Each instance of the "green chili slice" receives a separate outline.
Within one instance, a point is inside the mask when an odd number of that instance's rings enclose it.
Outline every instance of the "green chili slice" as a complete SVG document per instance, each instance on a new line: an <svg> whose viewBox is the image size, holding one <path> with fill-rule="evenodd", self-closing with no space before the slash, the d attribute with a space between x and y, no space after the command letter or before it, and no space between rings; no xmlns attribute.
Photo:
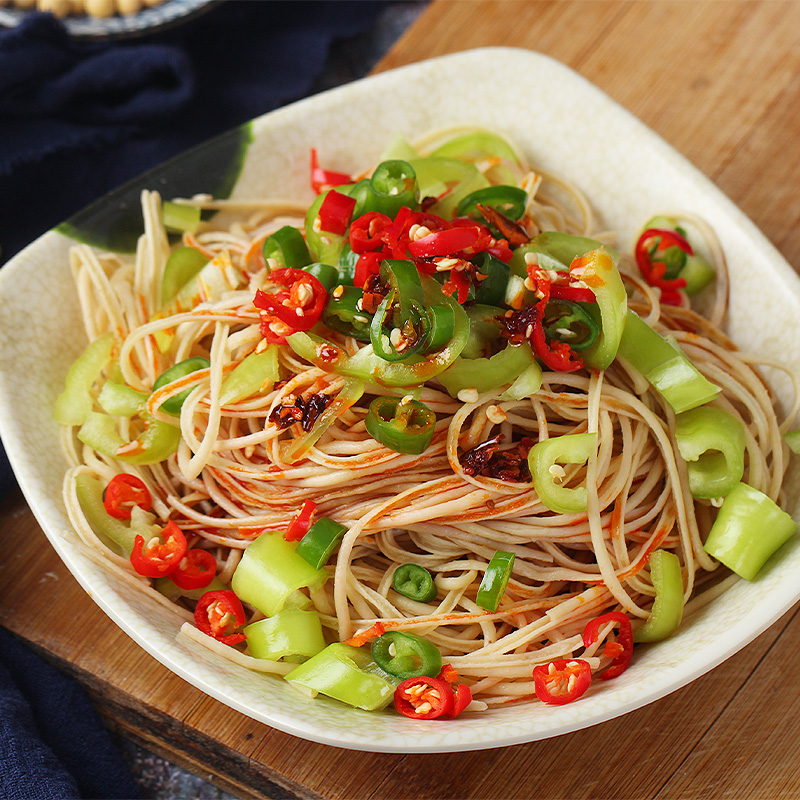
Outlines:
<svg viewBox="0 0 800 800"><path fill-rule="evenodd" d="M340 284L329 293L329 298L321 318L324 325L330 329L364 342L370 342L370 332L373 315L367 313L361 307L363 292L361 288L350 285L344 285Z"/></svg>
<svg viewBox="0 0 800 800"><path fill-rule="evenodd" d="M307 561L311 566L318 570L324 566L338 546L348 527L327 517L319 517L298 543L296 549L297 554Z"/></svg>
<svg viewBox="0 0 800 800"><path fill-rule="evenodd" d="M412 165L403 160L388 160L380 163L374 171L369 184L372 196L364 211L377 211L394 218L401 208L406 206L412 209L416 207L419 197L416 173Z"/></svg>
<svg viewBox="0 0 800 800"><path fill-rule="evenodd" d="M415 634L393 630L385 633L373 641L371 648L371 655L376 664L389 675L402 680L423 675L430 677L436 677L442 669L442 656L437 647L427 640Z"/></svg>
<svg viewBox="0 0 800 800"><path fill-rule="evenodd" d="M284 226L265 239L263 246L263 253L265 260L272 259L277 262L279 268L293 268L300 269L310 264L312 260L304 238L299 230L291 226Z"/></svg>
<svg viewBox="0 0 800 800"><path fill-rule="evenodd" d="M329 292L342 282L340 272L335 266L318 262L314 262L301 267L302 270L308 272L318 279L325 289Z"/></svg>
<svg viewBox="0 0 800 800"><path fill-rule="evenodd" d="M426 603L436 598L438 591L432 575L427 569L419 565L411 563L407 563L399 566L392 575L392 586L399 594L416 601Z"/></svg>
<svg viewBox="0 0 800 800"><path fill-rule="evenodd" d="M487 567L477 593L476 602L480 607L493 612L497 610L504 594L514 565L515 557L513 553L498 550L493 555Z"/></svg>
<svg viewBox="0 0 800 800"><path fill-rule="evenodd" d="M170 367L161 374L154 383L153 390L154 391L194 372L210 367L210 361L202 357L194 357L184 360ZM168 399L161 404L160 410L173 416L179 416L182 406L194 387L190 387L177 395Z"/></svg>
<svg viewBox="0 0 800 800"><path fill-rule="evenodd" d="M508 264L487 252L483 252L473 259L478 268L479 282L475 294L476 303L485 305L498 306L504 302L509 281L510 272Z"/></svg>
<svg viewBox="0 0 800 800"><path fill-rule="evenodd" d="M575 351L582 351L587 349L595 343L600 333L599 327L590 314L579 304L571 301L560 299L551 299L546 305L543 321L543 325L546 337L549 341L554 339L566 343Z"/></svg>
<svg viewBox="0 0 800 800"><path fill-rule="evenodd" d="M436 418L434 412L421 402L411 399L382 396L376 398L371 402L366 420L366 431L377 441L398 453L416 455L423 453L430 444L435 430Z"/></svg>
<svg viewBox="0 0 800 800"><path fill-rule="evenodd" d="M519 187L500 185L493 185L472 192L461 199L456 208L456 216L461 217L468 216L478 220L482 219L482 214L477 207L479 204L493 208L510 219L518 220L524 215L528 200L527 192Z"/></svg>
<svg viewBox="0 0 800 800"><path fill-rule="evenodd" d="M380 271L381 279L390 289L379 306L370 324L370 339L376 354L387 361L403 361L421 351L426 343L430 322L424 308L424 295L420 275L415 264L410 261L399 260L391 261L382 261Z"/></svg>

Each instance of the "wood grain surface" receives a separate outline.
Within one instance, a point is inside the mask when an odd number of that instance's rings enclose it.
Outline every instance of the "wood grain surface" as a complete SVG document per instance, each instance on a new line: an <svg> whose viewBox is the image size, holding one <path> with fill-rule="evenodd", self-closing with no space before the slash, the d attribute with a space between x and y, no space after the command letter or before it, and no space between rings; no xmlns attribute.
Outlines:
<svg viewBox="0 0 800 800"><path fill-rule="evenodd" d="M392 800L408 798L789 798L800 797L800 742L796 724L800 710L800 619L795 608L744 650L691 685L626 716L580 732L530 744L469 754L417 755L356 753L306 742L271 729L224 707L170 673L132 642L91 602L51 549L19 493L11 495L0 510L0 622L83 682L112 727L244 798L326 798ZM613 97L687 157L741 207L794 266L800 260L800 3L776 0L435 0L377 68L383 70L450 52L495 44L539 50L567 64Z"/></svg>

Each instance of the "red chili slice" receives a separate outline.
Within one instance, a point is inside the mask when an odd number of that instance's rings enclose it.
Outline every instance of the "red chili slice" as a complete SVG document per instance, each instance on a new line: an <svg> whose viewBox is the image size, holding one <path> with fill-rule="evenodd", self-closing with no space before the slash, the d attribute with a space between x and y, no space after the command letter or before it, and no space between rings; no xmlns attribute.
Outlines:
<svg viewBox="0 0 800 800"><path fill-rule="evenodd" d="M305 535L309 528L313 517L317 509L317 504L311 499L305 501L300 511L292 519L286 529L284 535L284 539L288 541L298 541Z"/></svg>
<svg viewBox="0 0 800 800"><path fill-rule="evenodd" d="M382 249L384 245L383 234L386 227L392 224L391 218L381 212L369 212L354 220L350 226L349 239L352 251L359 254Z"/></svg>
<svg viewBox="0 0 800 800"><path fill-rule="evenodd" d="M356 263L353 282L355 286L362 288L372 276L379 275L380 269L380 264L382 260L391 258L391 253L370 251L362 253Z"/></svg>
<svg viewBox="0 0 800 800"><path fill-rule="evenodd" d="M620 627L617 637L617 643L622 646L622 651L617 653L611 665L600 675L600 679L610 679L618 676L627 669L633 655L633 638L631 622L627 615L620 612L609 612L589 622L586 627L583 634L583 642L585 647L591 646L597 639L600 629L611 622L617 623Z"/></svg>
<svg viewBox="0 0 800 800"><path fill-rule="evenodd" d="M449 255L463 251L476 245L483 237L479 228L475 227L468 228L464 227L459 227L435 232L414 241L409 242L408 249L413 258L426 258Z"/></svg>
<svg viewBox="0 0 800 800"><path fill-rule="evenodd" d="M356 205L356 199L332 189L328 192L319 209L318 216L320 223L320 230L337 235L344 235L350 223L353 211Z"/></svg>
<svg viewBox="0 0 800 800"><path fill-rule="evenodd" d="M548 342L543 328L542 319L544 303L539 303L538 307L540 312L534 322L530 339L534 352L548 368L554 371L567 372L575 371L584 367L583 361L568 344L554 339Z"/></svg>
<svg viewBox="0 0 800 800"><path fill-rule="evenodd" d="M177 566L169 575L172 581L180 588L186 590L194 590L204 588L210 584L216 574L217 563L215 558L211 552L198 548L193 548L188 550Z"/></svg>
<svg viewBox="0 0 800 800"><path fill-rule="evenodd" d="M285 343L286 337L292 333L311 329L318 321L324 309L327 298L326 290L315 276L303 270L291 268L284 268L271 271L269 278L270 282L283 288L273 292L257 290L253 302L257 308L262 309L261 322L261 333L268 341L276 343Z"/></svg>
<svg viewBox="0 0 800 800"><path fill-rule="evenodd" d="M150 509L152 505L151 495L145 483L137 476L125 473L121 473L112 478L103 492L103 504L108 514L117 519L124 520L130 519L133 506L138 506L146 511Z"/></svg>
<svg viewBox="0 0 800 800"><path fill-rule="evenodd" d="M650 285L662 289L661 300L664 304L677 305L681 303L681 295L677 290L686 286L686 280L682 278L667 279L664 277L667 267L666 262L657 260L658 253L673 247L677 247L688 255L693 255L693 250L684 237L675 231L662 229L647 229L640 235L635 248L635 256L637 264L644 278Z"/></svg>
<svg viewBox="0 0 800 800"><path fill-rule="evenodd" d="M177 566L186 553L187 547L187 542L183 533L174 521L169 521L161 533L162 541L156 536L145 544L143 536L138 534L135 536L133 549L130 558L132 566L137 573L145 577L156 578L162 577L172 572Z"/></svg>
<svg viewBox="0 0 800 800"><path fill-rule="evenodd" d="M232 590L216 590L205 593L198 602L194 612L196 626L200 631L225 644L233 645L247 639L243 633L236 633L235 629L244 625L246 618L242 603Z"/></svg>
<svg viewBox="0 0 800 800"><path fill-rule="evenodd" d="M351 178L348 174L330 171L323 169L319 167L317 153L316 149L311 148L311 186L316 194L320 194L330 188L340 185L351 183Z"/></svg>
<svg viewBox="0 0 800 800"><path fill-rule="evenodd" d="M395 708L402 714L413 719L432 719L451 714L454 707L454 694L448 683L438 679L425 676L419 676L406 679L395 689L394 700Z"/></svg>
<svg viewBox="0 0 800 800"><path fill-rule="evenodd" d="M586 692L592 681L592 675L589 663L582 659L562 659L534 667L533 672L535 693L542 702L551 705L562 705L576 700Z"/></svg>

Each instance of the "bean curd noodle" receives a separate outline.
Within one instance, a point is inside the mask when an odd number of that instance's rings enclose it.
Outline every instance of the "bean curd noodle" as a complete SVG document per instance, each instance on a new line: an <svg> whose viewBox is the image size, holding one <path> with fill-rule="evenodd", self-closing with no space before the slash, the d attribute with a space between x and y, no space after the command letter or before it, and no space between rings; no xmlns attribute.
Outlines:
<svg viewBox="0 0 800 800"><path fill-rule="evenodd" d="M365 432L366 409L374 395L392 391L367 383L363 398L343 411L317 442L295 460L287 456L299 425L281 430L268 420L272 410L307 392L339 393L346 379L304 362L286 345L278 349L282 381L264 392L222 407L219 400L224 377L248 354L263 347L254 295L267 278L260 247L264 237L287 223L302 228L305 204L259 200L229 201L200 197L184 201L222 212L183 240L242 278L219 298L163 319L158 317L160 277L171 248L161 221L161 198L148 190L141 195L145 230L135 257L99 252L80 244L70 251L88 340L113 330L119 337L119 365L126 384L147 394L165 368L191 356L208 357L211 367L191 374L183 385L194 387L179 416L182 441L176 455L154 466L137 467L100 455L77 441L74 428L64 428L63 443L71 465L65 481L65 500L72 522L91 556L102 561L121 581L132 582L187 621L182 632L245 667L283 675L293 666L251 658L243 646L226 647L192 628L191 604L169 602L94 535L76 498L74 475L88 472L105 482L121 471L136 474L150 487L159 520L174 519L194 547L210 549L217 561L219 579L228 584L245 548L261 530L282 532L306 499L349 529L327 567L333 577L311 596L330 641L356 638L376 624L419 634L433 642L472 690L474 711L534 697L532 667L558 659L583 658L597 671L611 662L600 641L585 649L581 635L588 621L610 610L622 610L636 623L647 619L654 596L646 559L656 548L674 551L681 560L688 614L731 582L702 546L715 514L713 501L692 500L685 463L676 452L674 413L641 375L617 358L608 369L559 373L545 370L541 390L521 400L504 399L501 392L463 392L456 400L433 378L418 396L438 418L432 444L420 455L401 455L378 443ZM703 316L688 308L659 305L658 292L643 281L629 255L619 265L633 309L660 333L671 333L702 374L723 390L715 403L742 420L746 433L745 481L778 502L787 462L773 396L754 358L739 352L723 332L728 287L724 256L712 230L691 218L718 273ZM501 433L501 451L527 436L533 441L588 431L598 433L598 451L585 465L567 465L560 476L564 485L588 487L588 513L558 514L545 507L530 484L465 473L462 454ZM519 164L503 164L529 193L528 231L561 230L632 249L597 227L587 200L575 188L528 165L521 156ZM492 614L475 604L476 591L490 558L497 549L516 554L513 572L500 608ZM392 589L393 570L408 561L426 567L434 575L439 596L428 604L408 599ZM151 393L147 407L157 419L176 422L157 408L176 388ZM161 355L155 336L171 329L176 334L169 354ZM361 344L333 333L329 337L352 355ZM442 138L439 134L415 144L422 153ZM491 180L497 162L478 164ZM251 621L263 616L248 608Z"/></svg>

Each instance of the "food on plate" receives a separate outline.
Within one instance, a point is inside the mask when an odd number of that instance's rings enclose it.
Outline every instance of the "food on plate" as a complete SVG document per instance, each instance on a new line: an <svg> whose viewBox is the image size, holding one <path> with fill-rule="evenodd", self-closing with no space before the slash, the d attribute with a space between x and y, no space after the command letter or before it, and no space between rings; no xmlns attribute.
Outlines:
<svg viewBox="0 0 800 800"><path fill-rule="evenodd" d="M399 135L375 165L356 175L322 166L316 150L311 153L312 202L162 198L148 190L142 196L144 231L135 257L75 245L70 256L89 344L70 370L55 409L69 465L63 492L70 517L90 557L185 619L180 633L251 669L282 676L296 689L373 711L390 705L412 719L447 718L523 701L568 704L624 673L641 645L675 635L685 617L741 577L750 580L798 527L780 504L797 403L779 413L759 367L782 368L738 351L724 332L728 289L724 253L708 225L690 215L661 215L644 221L635 243L599 229L581 191L531 165L509 141L494 132L473 128L434 133L412 144Z"/></svg>

